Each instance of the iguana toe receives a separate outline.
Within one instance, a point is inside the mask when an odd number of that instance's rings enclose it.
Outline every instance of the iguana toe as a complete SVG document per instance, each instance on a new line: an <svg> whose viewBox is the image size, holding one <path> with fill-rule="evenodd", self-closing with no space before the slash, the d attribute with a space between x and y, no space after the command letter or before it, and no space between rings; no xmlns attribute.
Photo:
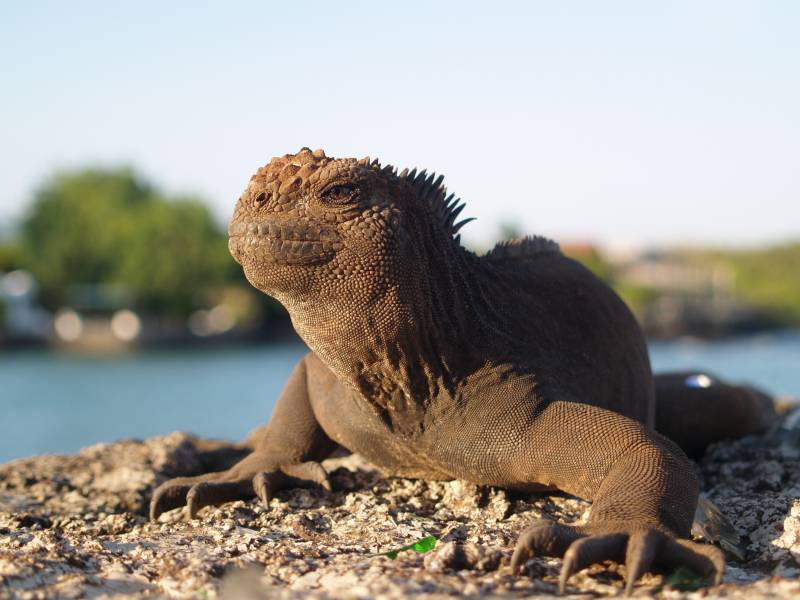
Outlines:
<svg viewBox="0 0 800 600"><path fill-rule="evenodd" d="M307 462L282 466L281 471L291 478L294 483L293 487L303 487L309 484L319 485L327 491L331 491L331 486L327 472L319 462L313 461L307 461Z"/></svg>
<svg viewBox="0 0 800 600"><path fill-rule="evenodd" d="M199 482L212 480L217 477L220 473L212 473L204 475L189 477L182 477L170 479L159 486L154 492L150 504L149 516L151 520L155 521L163 513L168 511L185 505L188 492Z"/></svg>
<svg viewBox="0 0 800 600"><path fill-rule="evenodd" d="M564 554L562 566L559 577L559 592L564 594L567 581L571 575L593 564L607 560L621 562L625 549L626 536L622 534L606 534L581 538L572 543Z"/></svg>
<svg viewBox="0 0 800 600"><path fill-rule="evenodd" d="M332 491L327 473L320 463L313 461L276 467L272 467L273 461L260 462L266 469L260 470L254 466L252 461L243 469L244 461L227 471L192 477L175 478L164 483L155 490L150 505L150 519L155 521L162 513L186 505L188 519L196 518L198 511L204 507L236 500L248 500L257 496L266 507L276 492L282 489L298 487L321 487L327 491Z"/></svg>
<svg viewBox="0 0 800 600"><path fill-rule="evenodd" d="M255 495L250 478L231 481L205 481L195 484L188 492L186 498L187 513L189 519L194 519L201 508L212 505L217 505L236 500L248 500Z"/></svg>
<svg viewBox="0 0 800 600"><path fill-rule="evenodd" d="M540 520L525 530L519 537L511 561L511 569L514 574L519 574L522 566L527 560L537 556L563 556L572 543L580 538L581 534L572 528L547 520Z"/></svg>
<svg viewBox="0 0 800 600"><path fill-rule="evenodd" d="M623 535L623 544L625 548L626 581L625 594L631 595L635 582L645 573L650 570L662 542L667 536L654 530L633 533L628 537L626 545Z"/></svg>
<svg viewBox="0 0 800 600"><path fill-rule="evenodd" d="M685 566L703 575L711 581L714 586L720 584L725 568L725 556L723 551L717 547L707 544L696 543L688 540L666 537L660 550L657 562L667 568L674 568Z"/></svg>
<svg viewBox="0 0 800 600"><path fill-rule="evenodd" d="M252 485L255 492L265 507L269 507L269 502L277 491L281 489L301 487L314 487L318 486L330 492L332 490L328 475L321 463L314 461L310 461L302 463L285 465L273 471L257 473L253 478Z"/></svg>
<svg viewBox="0 0 800 600"><path fill-rule="evenodd" d="M252 483L255 493L265 508L269 506L270 501L274 495L275 491L280 489L282 474L278 472L260 472L254 476Z"/></svg>

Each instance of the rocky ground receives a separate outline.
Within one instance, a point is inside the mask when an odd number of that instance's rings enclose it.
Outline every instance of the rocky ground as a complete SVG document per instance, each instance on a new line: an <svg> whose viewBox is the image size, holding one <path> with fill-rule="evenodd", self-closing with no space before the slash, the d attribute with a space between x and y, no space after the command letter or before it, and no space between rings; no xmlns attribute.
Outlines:
<svg viewBox="0 0 800 600"><path fill-rule="evenodd" d="M0 465L0 598L90 598L115 596L230 598L440 598L459 595L493 597L547 597L555 594L560 560L540 558L529 561L524 576L513 577L508 566L515 539L528 522L543 515L566 522L581 521L589 503L570 497L555 495L518 495L456 482L429 482L386 478L356 456L326 461L335 491L295 490L280 492L267 509L253 501L203 509L197 519L186 522L178 510L163 515L157 524L148 522L144 514L153 488L169 477L200 472L215 463L235 458L238 449L223 444L218 447L180 432L164 437L91 446L74 455L34 457ZM769 434L714 446L699 465L706 495L728 516L740 533L744 560L730 559L722 586L689 591L700 582L692 574L643 577L635 593L679 597L724 596L737 598L800 596L800 409L787 412ZM607 564L582 571L571 579L568 592L575 597L621 595L623 567ZM401 552L395 560L378 554L412 543L431 534L439 540L429 553Z"/></svg>

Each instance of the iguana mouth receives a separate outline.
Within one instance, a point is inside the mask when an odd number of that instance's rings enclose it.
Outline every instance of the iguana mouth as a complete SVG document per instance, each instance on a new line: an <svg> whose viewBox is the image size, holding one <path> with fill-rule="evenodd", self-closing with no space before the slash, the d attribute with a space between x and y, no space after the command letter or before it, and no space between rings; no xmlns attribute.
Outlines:
<svg viewBox="0 0 800 600"><path fill-rule="evenodd" d="M249 256L262 261L281 264L316 264L326 262L332 258L336 251L344 247L337 232L329 227L324 227L310 221L291 223L276 221L263 221L255 223L234 223L229 228L229 249L235 260L240 263Z"/></svg>

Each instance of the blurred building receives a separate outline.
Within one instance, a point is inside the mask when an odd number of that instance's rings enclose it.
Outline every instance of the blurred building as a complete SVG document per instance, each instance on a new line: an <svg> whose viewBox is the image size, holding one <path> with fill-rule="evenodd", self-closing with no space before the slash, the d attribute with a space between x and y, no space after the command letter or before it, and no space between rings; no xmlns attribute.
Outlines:
<svg viewBox="0 0 800 600"><path fill-rule="evenodd" d="M757 316L737 299L735 293L735 275L732 269L725 265L698 262L675 252L649 251L617 258L612 264L614 282L622 290L638 300L631 303L644 330L649 336L668 337L683 335L712 336L732 333L749 328Z"/></svg>
<svg viewBox="0 0 800 600"><path fill-rule="evenodd" d="M29 272L22 270L16 270L8 273L0 273L0 342L8 344L27 343L45 340L48 335L51 318L50 313L39 306L36 300L38 289L35 279Z"/></svg>
<svg viewBox="0 0 800 600"><path fill-rule="evenodd" d="M196 310L188 316L149 313L135 308L136 300L125 285L90 284L70 286L67 291L67 305L56 312L53 319L51 343L60 349L94 353L110 353L128 350L136 346L145 346L169 344L184 344L211 343L230 340L242 334L241 330L235 330L237 323L237 314L234 307L223 300L208 309Z"/></svg>

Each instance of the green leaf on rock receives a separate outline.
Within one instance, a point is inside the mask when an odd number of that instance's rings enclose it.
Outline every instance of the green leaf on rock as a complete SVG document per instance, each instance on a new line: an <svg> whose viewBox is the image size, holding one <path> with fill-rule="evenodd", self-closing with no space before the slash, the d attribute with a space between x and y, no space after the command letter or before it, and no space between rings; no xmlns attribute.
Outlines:
<svg viewBox="0 0 800 600"><path fill-rule="evenodd" d="M687 567L679 567L663 580L663 585L672 589L685 592L694 591L707 586L708 582L703 576L699 575Z"/></svg>
<svg viewBox="0 0 800 600"><path fill-rule="evenodd" d="M386 556L393 560L397 558L399 552L406 551L413 551L422 554L430 551L434 549L437 539L433 536L428 536L409 545L378 554L378 556Z"/></svg>

